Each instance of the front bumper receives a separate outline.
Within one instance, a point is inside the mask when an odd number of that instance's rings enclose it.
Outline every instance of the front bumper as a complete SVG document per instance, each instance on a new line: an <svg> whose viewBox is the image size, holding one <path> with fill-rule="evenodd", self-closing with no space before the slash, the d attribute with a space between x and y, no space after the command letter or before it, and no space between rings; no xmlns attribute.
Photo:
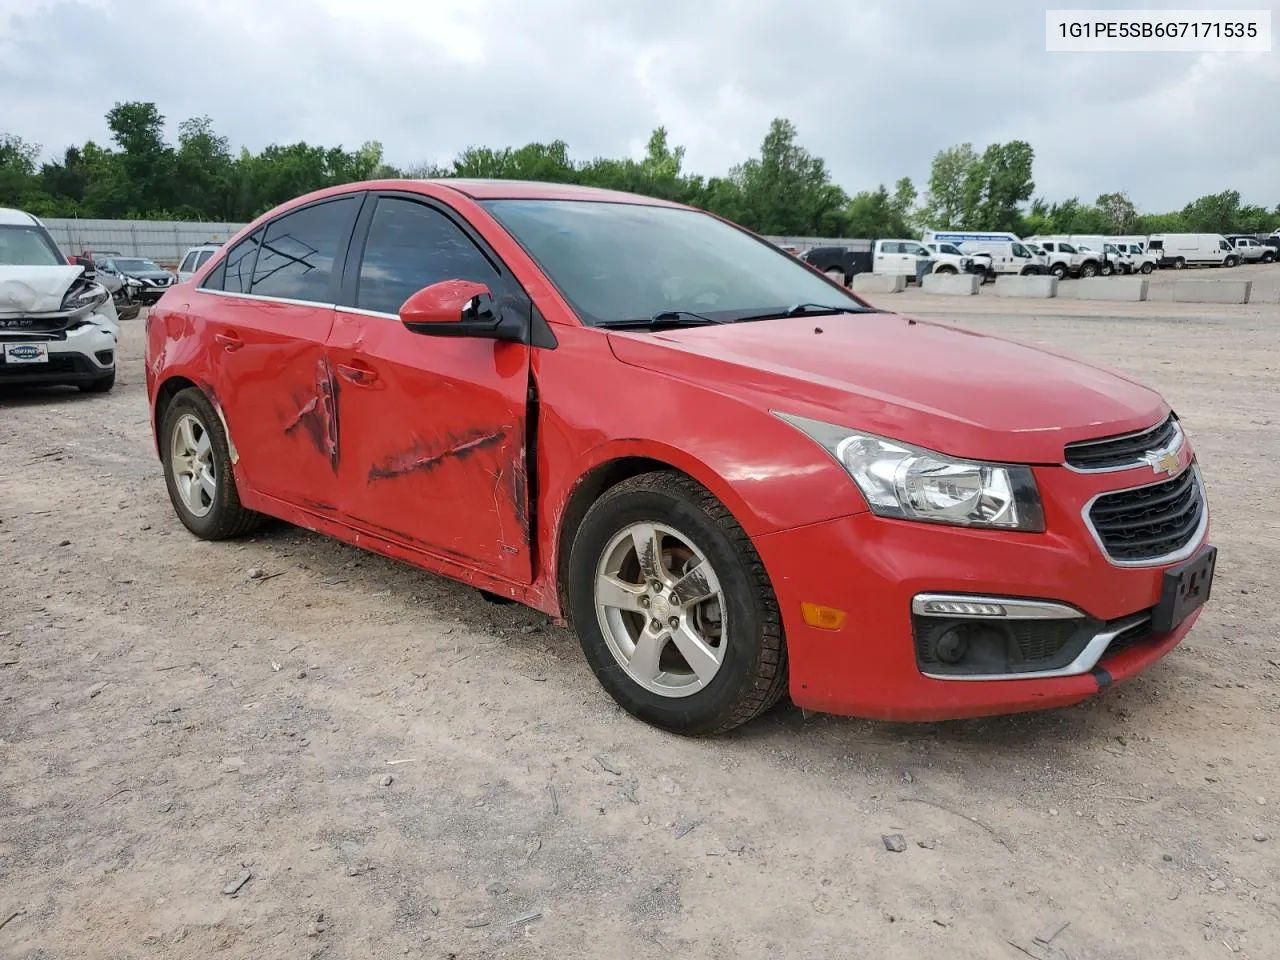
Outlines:
<svg viewBox="0 0 1280 960"><path fill-rule="evenodd" d="M6 364L0 349L0 385L62 385L83 383L98 379L114 370L119 330L118 325L106 316L98 315L98 320L71 330L52 333L34 332L22 335L10 333L0 337L0 343L43 343L48 349L48 362L37 364Z"/></svg>
<svg viewBox="0 0 1280 960"><path fill-rule="evenodd" d="M1161 599L1164 572L1176 564L1122 568L1106 559L1081 517L1081 506L1100 490L1118 490L1151 481L1148 470L1085 476L1059 468L1035 468L1049 529L1042 534L987 531L887 519L864 513L756 538L754 543L771 578L780 605L788 648L791 696L796 705L817 711L896 721L933 721L1020 712L1071 705L1145 669L1176 646L1192 627L1203 607L1165 633L1147 632L1103 652L1082 672L1065 675L1010 679L935 678L926 675L918 661L911 603L920 594L954 594L1046 600L1070 606L1099 622L1121 624L1152 610ZM809 626L801 611L805 602L847 611L843 625L836 631ZM1208 542L1207 521L1197 538L1197 546Z"/></svg>

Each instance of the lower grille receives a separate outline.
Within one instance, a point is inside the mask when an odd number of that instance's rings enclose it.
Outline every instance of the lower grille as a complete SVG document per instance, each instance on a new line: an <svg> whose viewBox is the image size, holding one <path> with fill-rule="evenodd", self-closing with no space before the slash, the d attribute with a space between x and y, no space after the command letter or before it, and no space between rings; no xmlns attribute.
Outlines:
<svg viewBox="0 0 1280 960"><path fill-rule="evenodd" d="M1157 562L1171 557L1190 544L1200 528L1206 508L1198 469L1193 465L1179 476L1166 482L1101 495L1094 500L1088 512L1088 520L1103 549L1111 560L1121 563Z"/></svg>

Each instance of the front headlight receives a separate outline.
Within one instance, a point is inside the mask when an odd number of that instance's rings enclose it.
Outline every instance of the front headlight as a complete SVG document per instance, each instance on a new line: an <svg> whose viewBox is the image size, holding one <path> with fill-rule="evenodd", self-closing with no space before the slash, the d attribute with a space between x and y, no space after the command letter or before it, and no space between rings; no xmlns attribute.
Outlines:
<svg viewBox="0 0 1280 960"><path fill-rule="evenodd" d="M67 311L75 311L93 308L110 299L110 294L103 286L96 284L91 284L78 287L74 286L68 290L62 302L61 309Z"/></svg>
<svg viewBox="0 0 1280 960"><path fill-rule="evenodd" d="M872 512L885 517L976 527L1044 532L1043 506L1030 467L963 460L900 442L811 419L774 412L826 449L847 471L867 501Z"/></svg>

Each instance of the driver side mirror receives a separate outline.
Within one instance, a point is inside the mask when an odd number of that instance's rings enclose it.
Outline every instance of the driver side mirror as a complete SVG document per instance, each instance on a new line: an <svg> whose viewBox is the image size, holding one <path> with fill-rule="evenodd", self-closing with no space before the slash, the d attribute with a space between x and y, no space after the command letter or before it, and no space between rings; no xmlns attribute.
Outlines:
<svg viewBox="0 0 1280 960"><path fill-rule="evenodd" d="M512 321L495 303L489 287L479 282L455 279L437 282L418 291L408 298L399 309L399 317L404 326L412 332L425 335L478 338L525 342L525 325L518 320Z"/></svg>

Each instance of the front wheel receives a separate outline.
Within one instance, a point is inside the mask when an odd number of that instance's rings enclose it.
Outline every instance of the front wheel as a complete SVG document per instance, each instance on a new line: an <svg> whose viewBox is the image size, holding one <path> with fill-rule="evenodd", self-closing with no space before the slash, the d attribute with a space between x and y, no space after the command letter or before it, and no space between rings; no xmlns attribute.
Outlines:
<svg viewBox="0 0 1280 960"><path fill-rule="evenodd" d="M955 267L948 265L944 265L937 268L934 272L939 275L956 275L958 272Z"/></svg>
<svg viewBox="0 0 1280 960"><path fill-rule="evenodd" d="M81 392L98 394L110 392L114 388L116 372L114 368L105 374L88 381L80 383L78 387Z"/></svg>
<svg viewBox="0 0 1280 960"><path fill-rule="evenodd" d="M1152 273L1154 269L1153 264L1149 263L1143 263L1139 271L1144 275L1148 275Z"/></svg>
<svg viewBox="0 0 1280 960"><path fill-rule="evenodd" d="M1114 267L1111 263L1107 262L1101 266L1099 271L1102 277L1107 277L1113 275L1114 271Z"/></svg>
<svg viewBox="0 0 1280 960"><path fill-rule="evenodd" d="M160 450L166 483L172 504L182 523L195 535L206 540L226 539L248 533L260 524L262 516L242 506L231 466L228 443L219 417L209 401L198 388L187 388L176 395L166 409L160 431Z"/></svg>
<svg viewBox="0 0 1280 960"><path fill-rule="evenodd" d="M1059 263L1054 263L1049 270L1050 274L1061 281L1067 277L1068 269L1065 264Z"/></svg>
<svg viewBox="0 0 1280 960"><path fill-rule="evenodd" d="M1227 256L1224 261L1224 267L1233 268L1237 266L1239 262L1238 258L1234 256Z"/></svg>
<svg viewBox="0 0 1280 960"><path fill-rule="evenodd" d="M777 600L757 552L732 515L711 493L689 478L671 472L654 472L629 479L607 491L587 512L571 549L568 577L572 619L583 650L595 676L620 706L641 720L680 735L720 734L756 717L777 702L786 689L786 655Z"/></svg>
<svg viewBox="0 0 1280 960"><path fill-rule="evenodd" d="M1262 263L1272 263L1276 259L1275 254L1268 252L1262 255L1260 259Z"/></svg>
<svg viewBox="0 0 1280 960"><path fill-rule="evenodd" d="M1092 278L1098 274L1098 265L1093 262L1087 262L1080 268L1080 276L1083 278Z"/></svg>

